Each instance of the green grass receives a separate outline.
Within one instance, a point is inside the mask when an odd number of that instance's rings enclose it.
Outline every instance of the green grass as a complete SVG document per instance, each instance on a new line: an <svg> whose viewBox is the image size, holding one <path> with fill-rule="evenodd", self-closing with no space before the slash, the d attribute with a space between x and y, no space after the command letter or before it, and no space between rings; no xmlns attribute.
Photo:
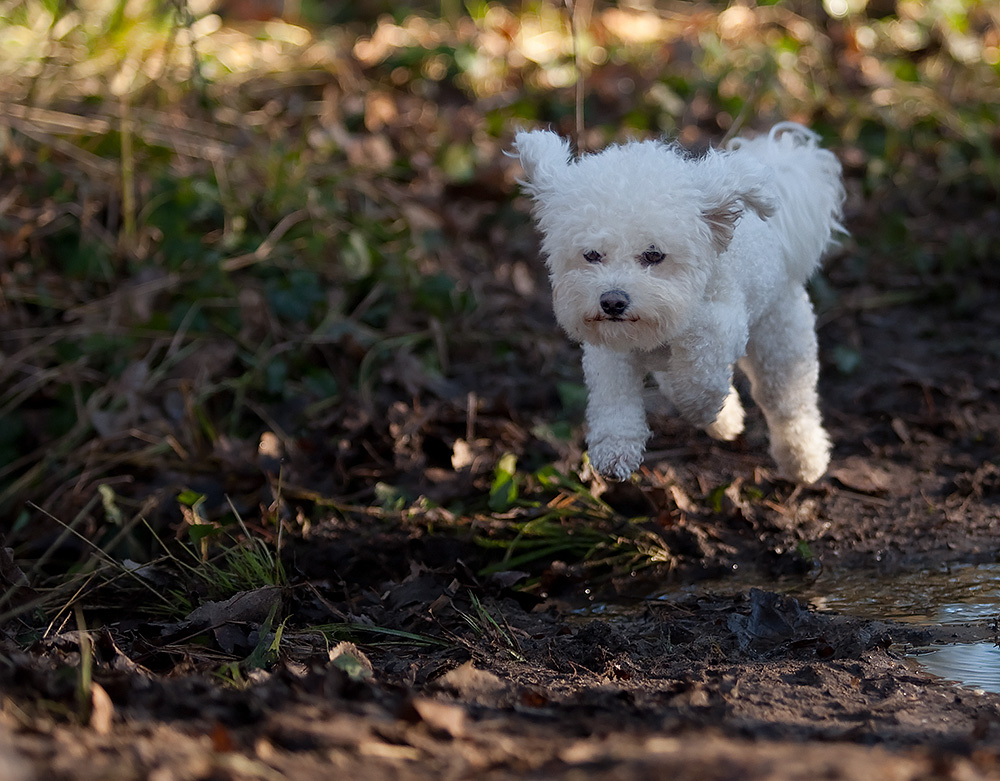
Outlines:
<svg viewBox="0 0 1000 781"><path fill-rule="evenodd" d="M369 647L428 647L435 646L450 647L452 643L433 636L386 627L352 622L336 622L311 625L297 631L294 636L302 641L318 633L330 643L347 642L362 643Z"/></svg>
<svg viewBox="0 0 1000 781"><path fill-rule="evenodd" d="M483 569L483 575L546 564L556 559L577 562L595 575L603 572L636 570L654 564L668 564L672 558L669 550L661 538L648 527L648 518L625 518L596 496L588 486L575 477L548 466L529 474L519 473L511 453L499 459L489 497L491 515L480 524L484 531L475 537L478 544L501 554L498 560Z"/></svg>
<svg viewBox="0 0 1000 781"><path fill-rule="evenodd" d="M498 607L494 606L490 608L484 605L476 595L470 592L471 613L458 612L472 631L478 640L493 649L500 649L513 660L522 662L526 661L514 634Z"/></svg>

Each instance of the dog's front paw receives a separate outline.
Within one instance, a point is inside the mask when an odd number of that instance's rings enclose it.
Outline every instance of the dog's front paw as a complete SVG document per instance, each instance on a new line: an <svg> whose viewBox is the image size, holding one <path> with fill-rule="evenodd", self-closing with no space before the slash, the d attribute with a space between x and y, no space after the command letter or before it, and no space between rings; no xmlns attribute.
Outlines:
<svg viewBox="0 0 1000 781"><path fill-rule="evenodd" d="M744 429L745 412L738 394L735 389L731 388L723 408L718 414L714 422L705 428L706 432L715 439L726 441L730 441L736 438Z"/></svg>
<svg viewBox="0 0 1000 781"><path fill-rule="evenodd" d="M728 385L721 391L715 388L707 389L702 387L678 383L673 386L672 400L685 421L698 428L707 430L716 422L727 402L729 389ZM731 421L729 427L736 425L736 421Z"/></svg>
<svg viewBox="0 0 1000 781"><path fill-rule="evenodd" d="M628 480L632 473L636 471L642 463L644 451L644 444L633 440L610 438L606 438L599 442L590 444L588 451L591 464L604 477L620 481Z"/></svg>

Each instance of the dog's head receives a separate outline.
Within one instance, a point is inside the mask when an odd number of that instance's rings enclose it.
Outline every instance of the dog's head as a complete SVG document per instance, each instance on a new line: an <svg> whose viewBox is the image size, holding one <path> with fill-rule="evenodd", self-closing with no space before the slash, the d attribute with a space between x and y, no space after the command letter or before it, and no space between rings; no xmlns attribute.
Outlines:
<svg viewBox="0 0 1000 781"><path fill-rule="evenodd" d="M765 172L750 163L736 162L719 152L695 160L673 146L655 142L632 142L572 161L568 143L549 131L518 132L514 144L527 178L522 183L535 202L534 212L553 286L556 319L572 338L621 350L650 350L670 341L682 329L710 293L721 255L728 248L741 215L747 207L766 218L775 208Z"/></svg>

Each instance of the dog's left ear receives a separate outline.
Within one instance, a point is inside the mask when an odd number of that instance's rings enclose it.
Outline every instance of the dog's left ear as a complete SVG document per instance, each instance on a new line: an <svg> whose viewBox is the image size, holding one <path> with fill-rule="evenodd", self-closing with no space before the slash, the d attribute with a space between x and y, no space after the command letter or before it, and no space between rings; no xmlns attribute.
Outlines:
<svg viewBox="0 0 1000 781"><path fill-rule="evenodd" d="M719 254L723 253L732 241L736 226L746 209L751 209L764 219L774 215L778 205L777 197L770 184L767 171L760 166L745 164L734 166L732 159L726 160L728 156L714 155L700 163L706 169L706 180L712 184L707 189L702 212L703 217L710 228L713 246Z"/></svg>
<svg viewBox="0 0 1000 781"><path fill-rule="evenodd" d="M515 149L527 178L523 183L532 195L537 195L542 191L551 188L559 171L568 165L571 157L570 144L552 131L519 131L515 138Z"/></svg>

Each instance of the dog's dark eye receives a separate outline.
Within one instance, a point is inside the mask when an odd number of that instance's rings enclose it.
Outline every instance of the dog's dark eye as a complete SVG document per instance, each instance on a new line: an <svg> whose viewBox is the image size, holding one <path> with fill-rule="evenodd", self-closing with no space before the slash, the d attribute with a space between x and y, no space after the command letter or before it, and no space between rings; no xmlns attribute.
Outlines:
<svg viewBox="0 0 1000 781"><path fill-rule="evenodd" d="M644 266L655 265L663 261L665 257L665 254L657 249L654 244L652 245L639 256L640 261Z"/></svg>
<svg viewBox="0 0 1000 781"><path fill-rule="evenodd" d="M583 256L586 261L590 263L596 263L600 262L603 258L603 254L596 250L589 250L585 252L584 251Z"/></svg>

